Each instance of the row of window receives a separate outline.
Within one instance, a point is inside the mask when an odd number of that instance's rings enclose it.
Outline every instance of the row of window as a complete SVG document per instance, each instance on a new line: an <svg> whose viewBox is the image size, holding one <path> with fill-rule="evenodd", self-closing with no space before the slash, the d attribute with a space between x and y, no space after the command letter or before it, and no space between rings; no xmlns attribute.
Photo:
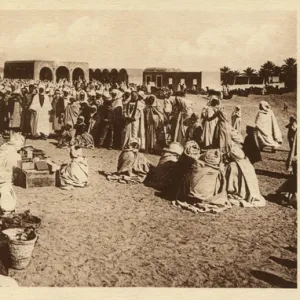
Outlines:
<svg viewBox="0 0 300 300"><path fill-rule="evenodd" d="M156 75L155 82L158 87L162 86L162 75ZM153 82L152 77L152 75L146 75L145 78L146 83L148 83ZM173 78L171 77L169 77L168 81L169 85L172 85L173 83ZM180 80L180 84L182 85L185 84L185 78L181 78ZM197 79L193 79L193 85L197 85L198 84L198 80Z"/></svg>

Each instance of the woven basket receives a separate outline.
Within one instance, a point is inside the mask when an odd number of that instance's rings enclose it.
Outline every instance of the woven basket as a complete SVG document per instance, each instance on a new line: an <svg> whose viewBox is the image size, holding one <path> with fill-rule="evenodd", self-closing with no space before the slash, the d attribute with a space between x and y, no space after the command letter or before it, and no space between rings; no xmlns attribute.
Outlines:
<svg viewBox="0 0 300 300"><path fill-rule="evenodd" d="M13 240L11 236L15 236L16 233L21 232L24 230L21 228L10 228L12 229L7 229L2 231L7 237L10 256L12 265L10 266L14 269L21 270L26 268L30 262L33 250L37 241L37 237L36 235L34 239L27 241L23 241Z"/></svg>

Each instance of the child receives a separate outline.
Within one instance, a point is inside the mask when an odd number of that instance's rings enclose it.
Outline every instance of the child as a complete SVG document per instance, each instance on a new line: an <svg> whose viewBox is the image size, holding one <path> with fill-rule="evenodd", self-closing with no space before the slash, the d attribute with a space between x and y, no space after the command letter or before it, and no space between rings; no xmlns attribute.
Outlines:
<svg viewBox="0 0 300 300"><path fill-rule="evenodd" d="M248 126L246 126L246 132L247 136L245 138L243 146L243 150L245 154L248 158L251 163L253 164L262 160L261 154L258 146L257 145L254 134L254 127Z"/></svg>

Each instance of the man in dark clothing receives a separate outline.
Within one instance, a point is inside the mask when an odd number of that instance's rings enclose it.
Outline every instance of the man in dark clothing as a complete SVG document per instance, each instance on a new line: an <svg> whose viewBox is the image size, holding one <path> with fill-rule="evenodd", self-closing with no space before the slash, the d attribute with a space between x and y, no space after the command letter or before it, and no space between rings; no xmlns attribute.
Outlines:
<svg viewBox="0 0 300 300"><path fill-rule="evenodd" d="M254 135L254 127L248 126L246 126L246 131L247 135L245 138L243 146L243 150L245 154L248 158L251 163L253 164L262 160L261 154Z"/></svg>
<svg viewBox="0 0 300 300"><path fill-rule="evenodd" d="M112 149L114 140L114 111L112 105L112 99L107 97L103 97L104 102L100 113L101 113L100 134L99 145L97 146L102 147L103 147L106 140L108 138L107 143L108 149Z"/></svg>

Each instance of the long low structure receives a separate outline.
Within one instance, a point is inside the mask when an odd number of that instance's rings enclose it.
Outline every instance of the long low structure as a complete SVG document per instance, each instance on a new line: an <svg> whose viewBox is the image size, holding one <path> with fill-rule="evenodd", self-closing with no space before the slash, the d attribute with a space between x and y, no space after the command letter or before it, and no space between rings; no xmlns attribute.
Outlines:
<svg viewBox="0 0 300 300"><path fill-rule="evenodd" d="M4 65L4 78L8 78L15 79L15 78L22 79L46 80L53 81L57 81L61 78L65 78L71 81L73 80L77 80L80 78L84 79L89 80L89 67L88 63L84 62L68 62L52 61L32 60L27 61L6 61Z"/></svg>
<svg viewBox="0 0 300 300"><path fill-rule="evenodd" d="M195 87L200 90L208 87L212 89L220 89L221 85L221 79L219 71L215 72L185 72L178 69L154 68L146 68L143 73L143 83L146 85L150 84L157 87L157 88L166 87L172 88L173 90L177 90L179 85L185 84L188 89Z"/></svg>
<svg viewBox="0 0 300 300"><path fill-rule="evenodd" d="M129 77L129 76L126 69L123 68L118 70L118 69L115 68L111 69L105 68L101 70L100 68L92 69L90 67L89 72L89 76L90 80L93 79L105 82L105 81L116 82L121 83L119 82L124 82L128 83Z"/></svg>
<svg viewBox="0 0 300 300"><path fill-rule="evenodd" d="M4 78L17 79L25 79L42 80L57 81L62 78L65 78L70 81L78 80L80 78L88 81L94 79L103 81L118 82L124 81L128 83L129 77L127 70L123 68L118 70L114 68L110 69L102 69L97 68L93 69L89 68L89 64L86 62L77 62L55 61L31 60L22 60L18 61L6 61L4 65Z"/></svg>

